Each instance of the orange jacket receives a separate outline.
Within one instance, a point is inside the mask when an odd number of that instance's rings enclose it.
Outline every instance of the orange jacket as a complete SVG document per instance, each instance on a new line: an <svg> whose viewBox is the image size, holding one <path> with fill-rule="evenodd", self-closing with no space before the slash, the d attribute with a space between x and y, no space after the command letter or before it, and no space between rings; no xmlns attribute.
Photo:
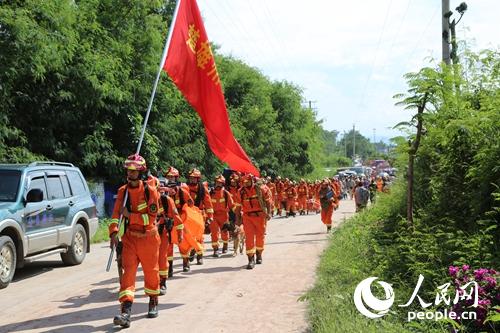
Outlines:
<svg viewBox="0 0 500 333"><path fill-rule="evenodd" d="M297 188L296 190L295 186L290 186L285 190L286 194L286 198L291 199L297 199Z"/></svg>
<svg viewBox="0 0 500 333"><path fill-rule="evenodd" d="M249 188L247 187L242 187L238 192L234 200L237 212L240 208L243 214L263 212L262 208L268 208L266 207L261 207L258 199L256 190L254 185ZM272 201L270 189L266 186L261 186L261 189L264 202L266 205L270 205Z"/></svg>
<svg viewBox="0 0 500 333"><path fill-rule="evenodd" d="M159 194L155 187L146 184L147 190L144 186L145 184L141 180L138 187L131 187L126 184L119 188L112 215L112 221L108 228L110 236L113 232L118 232L118 223L123 204L124 197L126 189L128 188L128 200L130 204L130 215L128 221L128 229L136 231L143 231L152 229L156 227L156 218L160 207L159 202ZM150 196L148 201L145 196ZM149 195L145 194L148 190Z"/></svg>
<svg viewBox="0 0 500 333"><path fill-rule="evenodd" d="M173 220L175 224L173 224L175 229L179 230L184 228L182 220L174 201L170 196L164 194L164 195L160 196L160 206L159 213L161 217L159 221L159 224L164 224L165 222L165 217ZM163 205L163 200L166 200L166 203L168 207L168 209L165 213Z"/></svg>
<svg viewBox="0 0 500 333"><path fill-rule="evenodd" d="M213 218L213 214L214 212L210 195L209 191L206 185L202 183L199 184L190 184L188 185L189 189L189 193L191 197L194 201L196 206L197 197L199 192L199 186L203 186L204 190L201 191L205 193L204 194L203 197L199 200L199 204L198 208L202 211L204 211L207 218Z"/></svg>
<svg viewBox="0 0 500 333"><path fill-rule="evenodd" d="M309 192L307 184L302 184L297 187L298 196L301 197L308 196Z"/></svg>
<svg viewBox="0 0 500 333"><path fill-rule="evenodd" d="M234 203L232 196L229 192L223 188L219 189L214 189L212 193L211 194L211 198L212 204L214 211L215 214L225 213L227 214L229 210L232 210Z"/></svg>

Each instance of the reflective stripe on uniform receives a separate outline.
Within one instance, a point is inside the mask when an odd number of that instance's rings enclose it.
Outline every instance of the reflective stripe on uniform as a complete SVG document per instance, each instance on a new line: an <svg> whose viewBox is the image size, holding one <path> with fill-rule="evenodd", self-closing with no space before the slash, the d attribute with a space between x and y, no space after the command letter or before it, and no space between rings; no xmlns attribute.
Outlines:
<svg viewBox="0 0 500 333"><path fill-rule="evenodd" d="M168 262L169 261L173 261L174 257L173 256L171 257L167 257Z"/></svg>
<svg viewBox="0 0 500 333"><path fill-rule="evenodd" d="M124 290L120 292L119 293L119 298L122 298L124 296L129 296L134 297L134 291L130 290Z"/></svg>
<svg viewBox="0 0 500 333"><path fill-rule="evenodd" d="M205 212L209 213L213 213L215 211L211 208L209 208L205 210L207 211Z"/></svg>
<svg viewBox="0 0 500 333"><path fill-rule="evenodd" d="M112 219L111 220L111 224L118 224L119 223L119 219L115 218L114 218Z"/></svg>
<svg viewBox="0 0 500 333"><path fill-rule="evenodd" d="M261 251L265 250L264 249L264 247L256 247L256 250Z"/></svg>
<svg viewBox="0 0 500 333"><path fill-rule="evenodd" d="M143 202L139 204L138 204L137 208L138 210L142 210L147 208L147 203Z"/></svg>
<svg viewBox="0 0 500 333"><path fill-rule="evenodd" d="M176 228L176 230L180 230L184 229L184 224L179 224Z"/></svg>
<svg viewBox="0 0 500 333"><path fill-rule="evenodd" d="M160 294L160 290L158 289L155 290L144 288L145 293L149 295L149 294L154 295L158 295Z"/></svg>
<svg viewBox="0 0 500 333"><path fill-rule="evenodd" d="M147 214L142 214L141 216L143 220L145 226L149 224L149 215Z"/></svg>
<svg viewBox="0 0 500 333"><path fill-rule="evenodd" d="M168 271L166 269L165 271L161 270L160 269L159 274L160 276L164 276L168 275Z"/></svg>
<svg viewBox="0 0 500 333"><path fill-rule="evenodd" d="M254 248L251 249L246 251L246 254L255 254L256 250L255 246Z"/></svg>

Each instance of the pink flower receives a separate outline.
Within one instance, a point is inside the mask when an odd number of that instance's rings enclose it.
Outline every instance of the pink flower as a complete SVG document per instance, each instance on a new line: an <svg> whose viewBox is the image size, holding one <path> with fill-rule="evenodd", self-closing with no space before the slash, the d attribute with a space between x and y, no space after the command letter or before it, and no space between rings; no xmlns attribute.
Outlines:
<svg viewBox="0 0 500 333"><path fill-rule="evenodd" d="M482 280L483 276L489 272L489 270L484 268L479 269L474 271L474 276L476 280L477 281L478 281Z"/></svg>
<svg viewBox="0 0 500 333"><path fill-rule="evenodd" d="M462 271L465 272L469 270L470 266L469 265L465 265L465 263L462 267Z"/></svg>
<svg viewBox="0 0 500 333"><path fill-rule="evenodd" d="M459 268L454 266L449 266L449 272L450 276L455 277L456 277L457 274L459 270Z"/></svg>
<svg viewBox="0 0 500 333"><path fill-rule="evenodd" d="M483 279L488 283L487 286L488 289L494 288L497 284L496 279L490 276L488 276Z"/></svg>

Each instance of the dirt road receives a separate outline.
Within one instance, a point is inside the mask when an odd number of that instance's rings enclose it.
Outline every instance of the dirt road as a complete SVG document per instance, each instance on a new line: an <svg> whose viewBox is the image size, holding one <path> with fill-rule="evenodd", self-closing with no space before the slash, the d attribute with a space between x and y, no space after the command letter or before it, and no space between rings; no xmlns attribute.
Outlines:
<svg viewBox="0 0 500 333"><path fill-rule="evenodd" d="M307 330L306 313L306 303L296 301L314 284L315 269L319 261L319 256L326 245L328 236L318 214L292 218L276 218L269 221L263 263L252 270L245 270L247 259L245 255L238 255L235 259L228 255L218 258L210 258L208 250L203 266L192 265L191 273L182 273L182 262L177 256L174 265L174 277L168 283L167 295L160 297L159 317L154 319L146 318L148 298L143 294L143 273L139 273L130 332L168 332L303 332ZM33 263L18 272L9 287L0 291L0 332L49 332L53 333L72 332L114 332L121 329L112 325L112 317L120 311L117 299L118 285L115 268L109 272L104 272L109 250L106 244L93 245L82 266L65 267L57 256ZM334 221L336 225L354 212L354 202L348 200L342 202L341 207L335 212ZM209 250L210 246L207 242L204 247Z"/></svg>

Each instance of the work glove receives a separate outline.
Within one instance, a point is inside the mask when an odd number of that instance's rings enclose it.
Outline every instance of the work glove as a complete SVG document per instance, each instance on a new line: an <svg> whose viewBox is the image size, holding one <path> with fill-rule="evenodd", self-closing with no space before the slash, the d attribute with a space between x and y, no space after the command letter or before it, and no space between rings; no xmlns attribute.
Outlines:
<svg viewBox="0 0 500 333"><path fill-rule="evenodd" d="M113 232L110 236L110 248L116 248L118 244L117 232Z"/></svg>

